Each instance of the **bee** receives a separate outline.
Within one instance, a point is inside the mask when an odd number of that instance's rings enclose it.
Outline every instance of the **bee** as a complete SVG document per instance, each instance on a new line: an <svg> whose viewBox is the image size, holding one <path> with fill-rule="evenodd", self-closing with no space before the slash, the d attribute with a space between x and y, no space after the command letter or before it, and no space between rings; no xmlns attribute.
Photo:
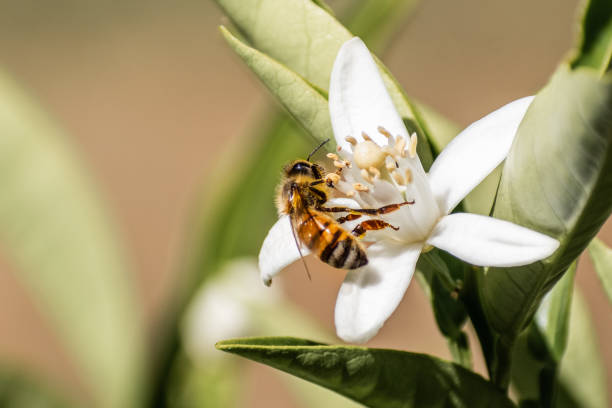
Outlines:
<svg viewBox="0 0 612 408"><path fill-rule="evenodd" d="M282 180L278 187L276 204L279 213L288 215L290 219L293 235L299 251L300 243L317 255L322 261L333 267L343 269L355 269L366 265L368 261L364 246L357 238L362 236L369 230L377 230L389 227L395 230L400 229L378 219L369 219L358 224L350 233L340 225L345 222L357 219L363 215L376 215L385 214L396 210L405 205L414 203L414 201L388 205L379 208L367 209L353 209L346 207L325 207L330 191L333 187L333 183L330 178L325 178L325 171L320 165L310 162L310 158L325 142L320 145L309 155L307 160L296 160L288 164L283 170ZM347 213L336 220L330 216L331 213Z"/></svg>

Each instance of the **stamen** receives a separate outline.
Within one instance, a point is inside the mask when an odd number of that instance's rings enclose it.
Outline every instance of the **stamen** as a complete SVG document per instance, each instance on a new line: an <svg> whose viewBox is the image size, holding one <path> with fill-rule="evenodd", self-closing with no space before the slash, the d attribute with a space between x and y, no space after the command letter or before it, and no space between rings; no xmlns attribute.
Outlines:
<svg viewBox="0 0 612 408"><path fill-rule="evenodd" d="M350 198L354 197L356 194L356 192L352 190L347 192L346 191L346 196Z"/></svg>
<svg viewBox="0 0 612 408"><path fill-rule="evenodd" d="M356 191L364 192L368 192L369 190L370 189L366 186L360 183L354 183L353 186Z"/></svg>
<svg viewBox="0 0 612 408"><path fill-rule="evenodd" d="M334 166L338 168L345 168L346 166L346 162L344 161L334 160Z"/></svg>
<svg viewBox="0 0 612 408"><path fill-rule="evenodd" d="M362 138L366 141L371 141L371 139L367 134L366 132L362 132Z"/></svg>
<svg viewBox="0 0 612 408"><path fill-rule="evenodd" d="M396 141L395 146L395 148L400 156L404 157L405 156L404 149L406 145L406 139L403 137L399 136Z"/></svg>
<svg viewBox="0 0 612 408"><path fill-rule="evenodd" d="M340 145L338 145L337 148L337 152L340 152L342 150L342 146Z"/></svg>
<svg viewBox="0 0 612 408"><path fill-rule="evenodd" d="M391 172L391 176L393 177L397 184L402 185L406 184L405 183L403 176L398 172L394 170L394 171Z"/></svg>
<svg viewBox="0 0 612 408"><path fill-rule="evenodd" d="M370 173L372 173L375 179L376 179L380 178L380 174L381 174L379 169L374 167L371 167L368 169Z"/></svg>
<svg viewBox="0 0 612 408"><path fill-rule="evenodd" d="M410 143L409 154L410 158L412 158L416 157L417 147L417 141L418 141L416 132L413 132L411 136L410 137Z"/></svg>
<svg viewBox="0 0 612 408"><path fill-rule="evenodd" d="M326 181L330 181L334 184L338 183L339 179L340 181L340 177L338 174L334 173L330 173L326 175L325 178Z"/></svg>
<svg viewBox="0 0 612 408"><path fill-rule="evenodd" d="M380 133L386 137L389 138L393 137L392 136L389 131L387 131L384 127L380 126L377 129L379 133Z"/></svg>
<svg viewBox="0 0 612 408"><path fill-rule="evenodd" d="M369 182L372 182L371 176L370 175L366 169L361 169L360 173L363 179Z"/></svg>
<svg viewBox="0 0 612 408"><path fill-rule="evenodd" d="M357 144L357 140L353 137L352 136L349 136L345 137L345 140L349 143L353 145L355 145Z"/></svg>
<svg viewBox="0 0 612 408"><path fill-rule="evenodd" d="M334 160L338 160L339 159L338 155L337 155L333 153L327 153L327 157Z"/></svg>
<svg viewBox="0 0 612 408"><path fill-rule="evenodd" d="M406 182L408 184L410 184L413 180L412 171L409 169L408 168L405 172Z"/></svg>
<svg viewBox="0 0 612 408"><path fill-rule="evenodd" d="M394 159L392 157L388 156L387 157L385 160L385 167L390 171L395 169L396 167L396 163Z"/></svg>

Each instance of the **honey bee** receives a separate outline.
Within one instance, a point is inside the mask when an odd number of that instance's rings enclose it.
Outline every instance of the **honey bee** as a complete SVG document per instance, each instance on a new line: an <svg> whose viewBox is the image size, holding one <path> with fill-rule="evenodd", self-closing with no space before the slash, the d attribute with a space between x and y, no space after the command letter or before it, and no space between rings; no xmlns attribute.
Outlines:
<svg viewBox="0 0 612 408"><path fill-rule="evenodd" d="M293 234L299 251L301 243L315 254L324 262L335 268L348 269L355 269L366 265L368 261L364 246L357 238L362 236L369 230L379 230L387 227L395 229L400 229L384 221L376 219L370 219L362 222L353 229L351 234L340 225L345 222L357 219L363 215L374 215L385 214L396 210L405 205L414 203L414 201L388 205L379 208L367 209L353 209L345 207L326 207L330 190L334 187L332 182L329 178L325 178L325 172L322 167L309 161L314 151L304 160L296 160L285 166L281 183L278 186L276 203L279 213L289 215ZM335 220L327 213L348 213Z"/></svg>

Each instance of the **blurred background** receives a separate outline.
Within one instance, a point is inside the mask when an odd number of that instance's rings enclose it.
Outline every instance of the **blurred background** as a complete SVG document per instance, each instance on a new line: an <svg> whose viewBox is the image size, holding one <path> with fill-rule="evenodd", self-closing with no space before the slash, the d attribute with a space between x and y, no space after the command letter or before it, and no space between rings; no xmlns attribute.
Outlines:
<svg viewBox="0 0 612 408"><path fill-rule="evenodd" d="M16 81L59 123L90 173L111 214L128 262L152 351L156 346L156 331L173 295L181 283L179 263L198 207L206 205L213 183L221 183L232 174L219 173L217 160L245 157L248 137L274 103L266 91L219 37L218 24L227 23L213 1L178 0L173 3L159 0L99 1L57 0L49 3L30 0L0 0L0 66ZM438 110L463 127L506 102L535 92L542 87L572 43L577 0L520 0L509 2L430 0L421 3L399 32L382 58L410 95ZM46 319L17 278L19 272L0 248L0 362L41 372L52 384L74 394L85 405L91 398L77 368ZM430 353L449 358L444 338L438 333L429 304L415 281L401 305L370 345ZM291 268L277 280L280 287L324 328L333 333L333 304L343 274L310 261L313 277L309 283L299 265ZM589 258L582 256L577 279L591 310L612 389L612 310L593 273ZM248 362L242 399L244 407L277 407L298 406L272 369ZM612 223L608 222L599 237L612 246ZM482 357L475 356L482 373Z"/></svg>

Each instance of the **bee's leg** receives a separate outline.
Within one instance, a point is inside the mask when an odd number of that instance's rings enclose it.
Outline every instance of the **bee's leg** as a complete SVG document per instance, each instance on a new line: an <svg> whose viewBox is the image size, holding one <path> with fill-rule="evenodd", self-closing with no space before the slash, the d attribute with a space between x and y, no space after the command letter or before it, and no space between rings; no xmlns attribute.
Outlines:
<svg viewBox="0 0 612 408"><path fill-rule="evenodd" d="M323 179L318 179L314 181L313 181L308 185L310 186L315 186L323 183L326 181Z"/></svg>
<svg viewBox="0 0 612 408"><path fill-rule="evenodd" d="M367 231L378 230L383 229L387 227L391 228L396 231L399 230L399 227L396 227L384 221L380 220L374 220L368 220L364 221L359 224L352 230L352 234L357 237L363 237Z"/></svg>
<svg viewBox="0 0 612 408"><path fill-rule="evenodd" d="M363 215L359 214L352 213L341 217L336 220L339 224L341 224L345 222L354 220L359 218Z"/></svg>
<svg viewBox="0 0 612 408"><path fill-rule="evenodd" d="M373 215L378 215L390 213L397 210L401 207L405 205L414 204L414 200L412 201L406 201L402 203L394 204L387 205L382 207L369 209L354 209L346 207L322 207L316 208L319 210L325 212L345 212L362 214Z"/></svg>

